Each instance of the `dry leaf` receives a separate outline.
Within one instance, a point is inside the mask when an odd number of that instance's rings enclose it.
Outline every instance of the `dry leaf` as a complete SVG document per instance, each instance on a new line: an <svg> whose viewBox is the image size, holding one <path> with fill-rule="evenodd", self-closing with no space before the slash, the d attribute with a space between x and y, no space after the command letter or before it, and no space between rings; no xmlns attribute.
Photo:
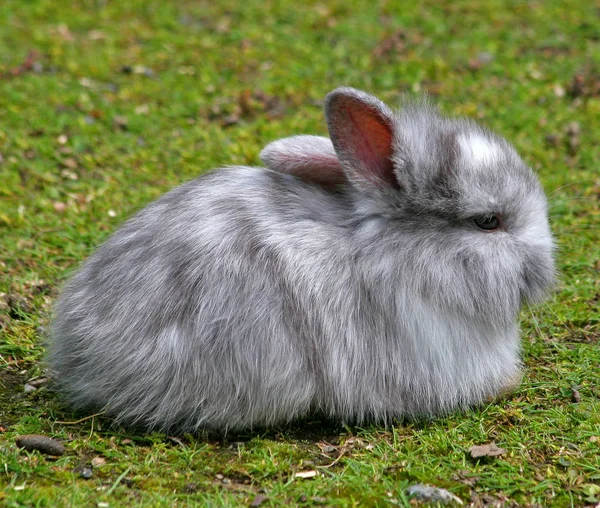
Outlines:
<svg viewBox="0 0 600 508"><path fill-rule="evenodd" d="M36 378L31 380L27 383L36 388L43 384L47 383L49 380L50 379L46 377L42 377L40 378ZM42 283L43 283L43 281L39 281Z"/></svg>
<svg viewBox="0 0 600 508"><path fill-rule="evenodd" d="M69 158L65 158L62 162L63 166L64 166L70 169L76 169L78 166L77 160L71 157L67 157Z"/></svg>
<svg viewBox="0 0 600 508"><path fill-rule="evenodd" d="M295 473L295 477L304 479L316 477L318 475L317 471L313 470L309 470L311 471L303 471Z"/></svg>
<svg viewBox="0 0 600 508"><path fill-rule="evenodd" d="M79 177L78 174L73 171L67 169L63 169L61 172L61 176L62 176L65 178L72 180L78 180Z"/></svg>
<svg viewBox="0 0 600 508"><path fill-rule="evenodd" d="M102 40L106 38L106 35L102 31L93 29L95 30L90 30L87 35L90 40Z"/></svg>
<svg viewBox="0 0 600 508"><path fill-rule="evenodd" d="M135 108L135 113L139 115L146 115L149 113L150 109L149 105L147 104L143 104L138 106Z"/></svg>
<svg viewBox="0 0 600 508"><path fill-rule="evenodd" d="M497 447L494 442L489 444L472 446L470 449L471 458L492 457L496 457L506 453L505 449Z"/></svg>
<svg viewBox="0 0 600 508"><path fill-rule="evenodd" d="M64 40L69 41L73 41L76 39L75 38L71 32L66 24L59 24L57 28L58 33Z"/></svg>
<svg viewBox="0 0 600 508"><path fill-rule="evenodd" d="M328 454L333 453L337 451L337 448L334 446L325 442L321 442L323 443L317 443L317 445L321 451L322 452Z"/></svg>

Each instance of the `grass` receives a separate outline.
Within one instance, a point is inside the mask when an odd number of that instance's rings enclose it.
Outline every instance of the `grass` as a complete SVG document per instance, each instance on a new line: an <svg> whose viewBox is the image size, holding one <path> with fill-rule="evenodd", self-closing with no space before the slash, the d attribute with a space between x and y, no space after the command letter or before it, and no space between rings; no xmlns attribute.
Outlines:
<svg viewBox="0 0 600 508"><path fill-rule="evenodd" d="M600 503L600 144L600 16L592 1L559 2L475 0L405 2L284 1L207 2L5 0L0 7L0 347L0 504L7 506L245 506L319 505L336 506L410 505L405 488L419 482L446 488L471 506L582 506ZM523 311L522 322L526 374L522 386L505 400L431 422L405 423L390 427L343 428L313 419L280 429L217 440L209 436L148 435L111 427L105 419L72 414L47 383L26 394L22 388L31 378L43 375L44 335L56 289L93 248L104 240L124 219L162 193L212 167L230 164L257 164L260 148L275 138L301 133L325 134L321 100L330 89L343 84L365 89L394 104L402 93L430 92L445 113L473 116L511 140L529 164L537 170L550 197L552 222L559 248L560 287L547 305ZM38 432L64 441L69 452L55 459L16 448L16 436ZM470 446L493 442L507 450L501 457L472 460ZM294 474L314 470L317 476L301 479ZM82 470L93 465L91 479L82 478Z"/></svg>

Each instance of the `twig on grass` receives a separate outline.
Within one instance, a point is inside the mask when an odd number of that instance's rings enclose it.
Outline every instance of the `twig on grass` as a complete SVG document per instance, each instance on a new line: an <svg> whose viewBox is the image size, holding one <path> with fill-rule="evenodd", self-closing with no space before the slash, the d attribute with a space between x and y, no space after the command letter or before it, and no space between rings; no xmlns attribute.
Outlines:
<svg viewBox="0 0 600 508"><path fill-rule="evenodd" d="M75 421L57 421L54 423L65 425L73 425L81 423L87 420L95 418L97 416L101 416L106 413L105 412L105 411L102 412L87 416L79 420Z"/></svg>

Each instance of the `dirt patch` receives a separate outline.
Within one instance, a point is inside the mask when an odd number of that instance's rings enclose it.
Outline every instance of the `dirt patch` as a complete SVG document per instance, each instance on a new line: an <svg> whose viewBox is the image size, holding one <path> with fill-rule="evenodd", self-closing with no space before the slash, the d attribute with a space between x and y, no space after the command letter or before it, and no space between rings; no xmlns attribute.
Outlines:
<svg viewBox="0 0 600 508"><path fill-rule="evenodd" d="M26 375L23 375L13 370L8 369L0 370L0 425L6 427L18 419L18 412L24 393L24 387L26 380Z"/></svg>
<svg viewBox="0 0 600 508"><path fill-rule="evenodd" d="M575 328L573 330L565 339L566 342L582 344L596 344L600 343L600 327L591 325L589 325L579 329Z"/></svg>

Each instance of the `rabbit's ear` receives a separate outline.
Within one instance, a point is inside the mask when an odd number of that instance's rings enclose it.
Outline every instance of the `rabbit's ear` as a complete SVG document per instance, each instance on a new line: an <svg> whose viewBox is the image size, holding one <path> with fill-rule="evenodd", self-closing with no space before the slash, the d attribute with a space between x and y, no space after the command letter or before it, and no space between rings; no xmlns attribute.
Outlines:
<svg viewBox="0 0 600 508"><path fill-rule="evenodd" d="M266 167L282 173L291 174L305 181L317 184L324 187L331 188L344 184L347 180L336 153L330 140L324 137L304 135L280 139L269 144L261 151L260 157Z"/></svg>
<svg viewBox="0 0 600 508"><path fill-rule="evenodd" d="M379 189L387 187L398 188L399 184L391 161L394 129L394 114L386 105L376 98L364 92L352 88L342 87L334 90L326 97L325 112L330 135L340 161L347 173L349 179L359 188L364 190Z"/></svg>

